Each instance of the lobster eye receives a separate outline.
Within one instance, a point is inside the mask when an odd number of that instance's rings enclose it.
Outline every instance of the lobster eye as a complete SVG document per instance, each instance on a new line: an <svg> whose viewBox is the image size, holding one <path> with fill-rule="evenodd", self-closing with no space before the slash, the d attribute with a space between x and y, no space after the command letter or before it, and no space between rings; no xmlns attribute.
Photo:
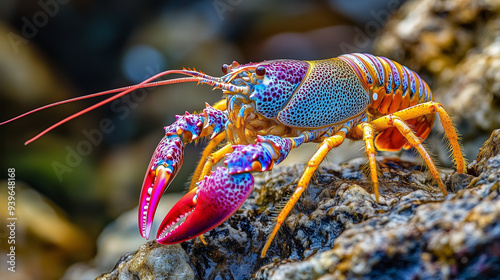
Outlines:
<svg viewBox="0 0 500 280"><path fill-rule="evenodd" d="M222 66L222 70L223 74L228 74L229 66L230 65L225 64Z"/></svg>
<svg viewBox="0 0 500 280"><path fill-rule="evenodd" d="M263 66L259 66L257 67L255 72L257 76L264 76L266 71L265 67Z"/></svg>

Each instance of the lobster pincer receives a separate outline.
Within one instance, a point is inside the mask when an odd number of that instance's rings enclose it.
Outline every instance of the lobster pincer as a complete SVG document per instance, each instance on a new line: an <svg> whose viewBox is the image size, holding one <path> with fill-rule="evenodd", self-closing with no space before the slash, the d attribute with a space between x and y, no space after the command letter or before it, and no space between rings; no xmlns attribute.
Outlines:
<svg viewBox="0 0 500 280"><path fill-rule="evenodd" d="M219 225L231 216L243 203L252 191L254 184L253 176L249 173L245 173L230 175L225 167L219 167L197 184L199 185L190 191L176 203L161 223L157 236L157 241L162 244L171 244L178 243L193 238L206 232Z"/></svg>
<svg viewBox="0 0 500 280"><path fill-rule="evenodd" d="M177 120L171 125L165 127L165 135L160 142L154 152L145 176L140 196L138 221L141 235L145 238L149 238L150 233L156 209L161 196L175 177L181 166L183 161L184 145L200 137L213 133L212 137L221 132L221 126L225 125L226 120L223 113L207 104L203 113L199 114L191 114L187 113L181 116L176 116Z"/></svg>
<svg viewBox="0 0 500 280"><path fill-rule="evenodd" d="M153 155L145 175L140 197L138 221L140 229L141 236L147 239L149 236L155 212L161 196L175 176L182 165L184 148L180 137L176 135L166 135L159 143Z"/></svg>
<svg viewBox="0 0 500 280"><path fill-rule="evenodd" d="M176 203L160 225L157 236L157 241L162 244L172 244L182 242L202 234L221 224L236 212L250 194L254 185L254 180L250 172L261 172L270 170L275 162L279 163L297 143L291 139L285 139L275 136L258 137L255 144L245 145L234 145L232 153L228 154L224 163L227 167L219 167L208 176L204 177L201 181L197 183L197 187L190 191Z"/></svg>

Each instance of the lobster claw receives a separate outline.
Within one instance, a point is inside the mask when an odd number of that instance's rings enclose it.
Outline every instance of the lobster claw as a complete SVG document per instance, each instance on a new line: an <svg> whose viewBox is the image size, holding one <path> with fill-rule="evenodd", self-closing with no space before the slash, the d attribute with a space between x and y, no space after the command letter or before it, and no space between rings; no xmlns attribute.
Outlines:
<svg viewBox="0 0 500 280"><path fill-rule="evenodd" d="M166 135L160 142L154 152L145 176L141 192L139 204L139 211L138 220L141 236L148 239L150 234L151 228L158 203L163 193L174 178L181 166L183 161L183 144L181 138L176 135Z"/></svg>
<svg viewBox="0 0 500 280"><path fill-rule="evenodd" d="M177 202L161 223L157 236L157 241L162 244L170 244L179 243L191 239L208 231L221 224L233 214L243 203L252 191L254 183L253 177L250 173L245 173L230 175L225 167L218 167L210 176L206 176L202 181L198 183L198 187L193 189Z"/></svg>

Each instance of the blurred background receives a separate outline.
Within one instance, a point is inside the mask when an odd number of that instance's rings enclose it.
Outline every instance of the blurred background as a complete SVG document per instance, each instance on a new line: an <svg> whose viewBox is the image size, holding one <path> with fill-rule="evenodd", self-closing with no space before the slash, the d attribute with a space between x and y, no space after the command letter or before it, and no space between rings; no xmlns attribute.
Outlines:
<svg viewBox="0 0 500 280"><path fill-rule="evenodd" d="M0 0L0 122L48 103L136 83L167 69L195 68L213 76L220 76L222 64L237 61L243 63L282 58L303 59L324 59L351 52L372 52L374 42L386 26L388 19L395 16L404 1L384 0L340 1L273 1L255 0L145 1L39 0ZM143 178L152 153L163 134L163 127L175 121L175 114L203 110L205 102L213 103L222 97L219 91L212 91L210 87L182 84L140 91L99 108L57 128L33 143L23 146L24 142L52 124L103 99L90 99L49 109L0 127L1 168L0 173L1 225L7 218L7 168L15 168L16 190L16 273L7 272L8 230L4 225L0 230L1 245L0 266L2 279L91 279L111 269L123 252L135 250L142 243L135 222L135 211ZM171 185L169 192L183 192L203 149L204 143L197 146L191 145L186 151L183 168ZM339 148L328 159L333 162L341 162L349 158L362 156L359 146L353 149ZM374 52L394 59L409 57L393 38L385 42L392 53ZM432 86L432 68L423 67L418 61L406 60L404 64L417 71L422 70L422 76ZM291 161L306 162L314 149L313 145L294 155ZM468 159L473 159L478 150L470 149ZM164 215L160 209L157 214L160 221ZM450 164L444 155L444 165Z"/></svg>

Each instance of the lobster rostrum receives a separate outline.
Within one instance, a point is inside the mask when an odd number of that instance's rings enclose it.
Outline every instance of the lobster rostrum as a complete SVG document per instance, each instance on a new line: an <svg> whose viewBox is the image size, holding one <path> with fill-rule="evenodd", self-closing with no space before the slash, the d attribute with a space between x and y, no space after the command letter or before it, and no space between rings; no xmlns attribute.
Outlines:
<svg viewBox="0 0 500 280"><path fill-rule="evenodd" d="M309 161L298 183L295 191L277 218L275 226L262 251L263 257L284 220L307 187L314 172L330 150L342 144L345 138L364 141L370 169L370 177L375 198L379 200L379 185L375 155L376 149L386 151L415 148L424 160L443 195L447 193L436 167L422 143L429 134L437 112L451 146L454 160L459 173L465 172L465 164L457 134L449 116L440 104L434 101L429 87L415 72L389 59L368 54L355 53L318 61L276 60L240 65L236 62L222 67L224 76L216 78L194 70L172 70L161 73L137 85L103 92L48 105L19 116L59 104L84 98L113 93L117 94L55 124L26 143L31 142L58 125L138 88L185 82L198 82L223 91L224 99L212 106L207 104L202 113L176 116L177 120L165 128L165 134L154 152L145 176L140 197L138 221L141 236L149 238L153 219L160 198L181 167L185 145L199 138L209 137L210 140L194 173L189 192L176 203L160 225L157 235L157 242L164 244L178 243L199 236L224 222L240 207L252 191L254 182L252 173L266 171L286 158L291 150L307 142L320 142L318 149ZM175 73L191 76L155 82L150 82L161 76ZM225 168L220 166L214 169L214 165L224 159ZM216 149L223 142L222 148Z"/></svg>

